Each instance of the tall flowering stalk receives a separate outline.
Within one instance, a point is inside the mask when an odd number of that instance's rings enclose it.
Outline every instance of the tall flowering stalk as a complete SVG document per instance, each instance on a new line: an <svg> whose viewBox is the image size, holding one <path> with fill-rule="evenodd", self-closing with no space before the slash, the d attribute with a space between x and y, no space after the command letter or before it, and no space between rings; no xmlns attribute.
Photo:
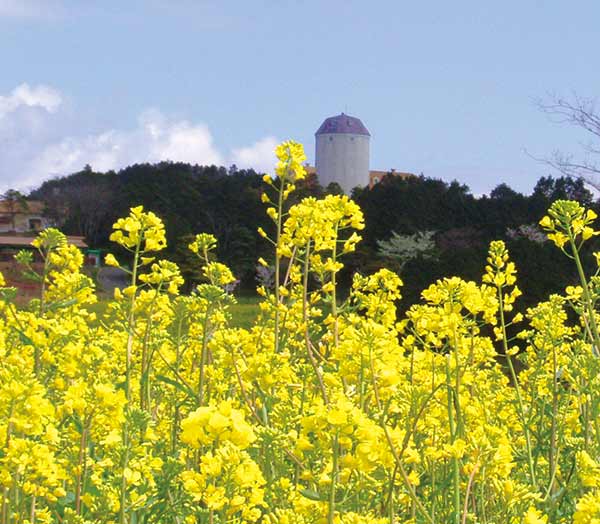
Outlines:
<svg viewBox="0 0 600 524"><path fill-rule="evenodd" d="M113 227L114 231L109 238L132 254L132 262L131 269L120 268L131 275L130 285L122 291L128 301L126 354L125 359L125 396L128 403L132 403L132 386L133 348L135 336L135 316L136 300L138 292L138 275L141 268L152 263L154 258L150 253L164 249L166 245L166 237L163 223L153 212L144 212L142 205L131 209L130 216L118 220ZM122 474L120 488L119 523L124 524L129 521L128 516L127 478L131 449L131 437L129 428L125 425L123 432ZM141 368L140 405L141 409L149 410L150 377L149 377L147 348L144 344L144 353L141 358ZM106 263L111 266L120 267L113 255L109 255ZM121 298L121 292L117 289L117 298ZM143 385L144 379L148 382L147 387Z"/></svg>
<svg viewBox="0 0 600 524"><path fill-rule="evenodd" d="M586 314L584 318L586 329L594 343L593 349L596 356L600 356L600 333L598 329L598 323L595 312L595 300L590 289L580 256L580 251L584 243L600 233L590 226L597 217L593 210L585 210L578 202L561 200L553 203L545 217L540 221L540 225L548 232L548 236L563 253L574 260L580 280Z"/></svg>
<svg viewBox="0 0 600 524"><path fill-rule="evenodd" d="M267 192L263 193L263 202L268 203L267 214L275 224L275 239L270 239L265 231L259 228L259 234L265 238L269 239L275 248L275 312L275 334L274 338L275 350L279 351L280 344L281 318L281 311L279 306L282 300L281 264L284 257L290 257L294 254L287 251L281 243L282 227L286 215L285 204L291 194L295 189L295 182L302 180L306 177L306 171L302 163L306 161L306 156L302 145L293 141L287 141L276 147L275 154L278 160L275 170L276 178L272 179L268 174L263 177L264 182L276 192L274 201ZM285 295L285 286L282 291Z"/></svg>
<svg viewBox="0 0 600 524"><path fill-rule="evenodd" d="M150 253L164 249L166 245L166 237L163 223L153 212L144 212L142 205L131 209L130 215L126 218L119 219L113 226L114 232L110 235L110 240L115 242L132 254L132 260L131 269L120 266L114 256L109 255L105 261L107 265L119 267L131 276L130 285L122 292L129 300L129 309L127 323L128 338L126 352L125 389L127 401L131 399L132 352L134 338L133 330L135 319L135 306L138 289L138 275L141 268L152 263L155 259ZM121 291L117 291L118 298Z"/></svg>

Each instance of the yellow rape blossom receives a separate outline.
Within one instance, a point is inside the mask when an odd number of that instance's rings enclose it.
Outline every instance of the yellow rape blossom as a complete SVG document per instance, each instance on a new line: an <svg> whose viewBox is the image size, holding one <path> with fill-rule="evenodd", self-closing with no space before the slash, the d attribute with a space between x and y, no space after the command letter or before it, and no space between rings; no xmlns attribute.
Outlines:
<svg viewBox="0 0 600 524"><path fill-rule="evenodd" d="M600 441L597 424L600 387L595 327L600 284L597 274L571 283L564 292L526 309L520 305L516 268L503 241L492 242L481 283L450 276L432 283L407 313L399 313L402 279L387 269L352 277L352 286L340 294L337 276L359 241L365 218L356 203L344 196L305 199L288 209L284 203L304 174L302 146L289 141L277 148L276 178L267 177L268 191L279 191L278 198L264 197L277 227L273 240L279 272L273 292L263 286L258 319L246 328L230 326L228 287L236 280L230 269L215 258L216 237L202 232L188 246L199 259L196 275L205 280L189 295L177 293L184 281L178 267L153 253L166 246L164 227L158 216L137 206L115 224L112 239L133 253L129 284L101 311L88 311L97 293L82 268L83 256L58 230L46 230L33 243L45 264L38 276L44 294L24 305L14 304L11 289L2 288L0 314L0 519L7 522L69 523L169 520L182 523L353 524L393 522L502 522L534 524L553 522L592 524L600 521ZM595 235L594 214L575 202L555 202L541 223L559 246L572 256ZM18 255L28 272L40 269L30 256ZM106 264L119 266L115 257L107 254Z"/></svg>
<svg viewBox="0 0 600 524"><path fill-rule="evenodd" d="M166 239L164 226L161 220L151 211L145 212L142 205L132 208L128 217L119 219L113 226L114 231L109 238L129 250L141 249L143 252L163 250L166 246Z"/></svg>

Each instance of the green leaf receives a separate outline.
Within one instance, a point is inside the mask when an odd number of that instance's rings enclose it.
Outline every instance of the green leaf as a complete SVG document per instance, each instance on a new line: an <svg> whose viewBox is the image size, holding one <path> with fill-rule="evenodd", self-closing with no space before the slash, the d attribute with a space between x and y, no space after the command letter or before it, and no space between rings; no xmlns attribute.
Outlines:
<svg viewBox="0 0 600 524"><path fill-rule="evenodd" d="M328 501L329 494L321 496L318 492L308 488L304 488L299 491L303 496L311 500L316 501ZM338 491L336 494L335 501L337 503L341 503L345 498L344 494Z"/></svg>
<svg viewBox="0 0 600 524"><path fill-rule="evenodd" d="M21 272L23 277L27 280L40 283L43 281L43 277L39 274L32 270L26 269Z"/></svg>
<svg viewBox="0 0 600 524"><path fill-rule="evenodd" d="M160 381L173 386L186 394L192 398L196 398L196 393L187 386L169 377L162 375L156 375L156 379Z"/></svg>
<svg viewBox="0 0 600 524"><path fill-rule="evenodd" d="M321 497L321 495L317 492L308 488L304 488L300 490L300 492L303 496L311 500L316 501L323 501L327 499Z"/></svg>
<svg viewBox="0 0 600 524"><path fill-rule="evenodd" d="M20 341L24 344L27 345L33 346L35 347L33 340L29 337L22 331L18 328L14 326L13 325L13 329L18 333Z"/></svg>
<svg viewBox="0 0 600 524"><path fill-rule="evenodd" d="M70 299L61 301L53 302L46 306L47 310L51 311L55 311L59 309L65 308L73 305L77 303L78 302L76 298L72 298Z"/></svg>
<svg viewBox="0 0 600 524"><path fill-rule="evenodd" d="M75 494L72 492L67 492L65 496L57 499L57 504L60 506L65 507L73 505L75 501Z"/></svg>
<svg viewBox="0 0 600 524"><path fill-rule="evenodd" d="M17 293L17 289L14 287L6 287L0 289L0 300L7 302L13 302L16 297Z"/></svg>

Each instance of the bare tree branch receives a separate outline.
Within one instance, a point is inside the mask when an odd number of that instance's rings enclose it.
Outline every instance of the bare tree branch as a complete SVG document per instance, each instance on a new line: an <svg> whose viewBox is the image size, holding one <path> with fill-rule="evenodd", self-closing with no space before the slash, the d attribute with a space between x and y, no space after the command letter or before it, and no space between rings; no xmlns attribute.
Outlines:
<svg viewBox="0 0 600 524"><path fill-rule="evenodd" d="M575 159L573 154L555 151L548 158L533 158L557 170L564 175L575 178L581 177L584 181L595 189L600 191L600 114L596 108L596 99L586 98L573 94L570 99L555 96L551 96L549 101L537 100L535 103L540 110L548 115L554 123L568 124L584 130L592 137L590 142L580 144L584 153L583 158Z"/></svg>
<svg viewBox="0 0 600 524"><path fill-rule="evenodd" d="M589 98L584 98L574 94L571 101L561 97L554 96L550 102L537 101L536 104L541 111L552 117L556 117L556 123L566 123L580 127L600 138L600 116L596 110L596 103L595 99Z"/></svg>

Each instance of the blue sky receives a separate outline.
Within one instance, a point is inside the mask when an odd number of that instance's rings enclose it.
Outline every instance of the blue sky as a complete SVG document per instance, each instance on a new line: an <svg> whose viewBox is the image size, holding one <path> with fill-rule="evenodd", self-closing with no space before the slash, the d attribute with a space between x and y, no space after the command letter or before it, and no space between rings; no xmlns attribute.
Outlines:
<svg viewBox="0 0 600 524"><path fill-rule="evenodd" d="M310 162L314 160L314 133L324 118L345 111L362 119L371 132L371 168L394 168L449 180L458 179L480 195L504 181L519 191L530 192L536 180L552 170L528 156L547 157L556 149L579 153L578 141L586 138L574 128L554 124L534 105L534 99L575 93L589 98L598 95L600 72L598 65L600 2L594 1L402 1L302 1L102 0L0 0L0 187L31 188L45 178L75 171L87 163L98 169L117 168L135 162L168 159L269 169L275 141L291 138L304 142Z"/></svg>

